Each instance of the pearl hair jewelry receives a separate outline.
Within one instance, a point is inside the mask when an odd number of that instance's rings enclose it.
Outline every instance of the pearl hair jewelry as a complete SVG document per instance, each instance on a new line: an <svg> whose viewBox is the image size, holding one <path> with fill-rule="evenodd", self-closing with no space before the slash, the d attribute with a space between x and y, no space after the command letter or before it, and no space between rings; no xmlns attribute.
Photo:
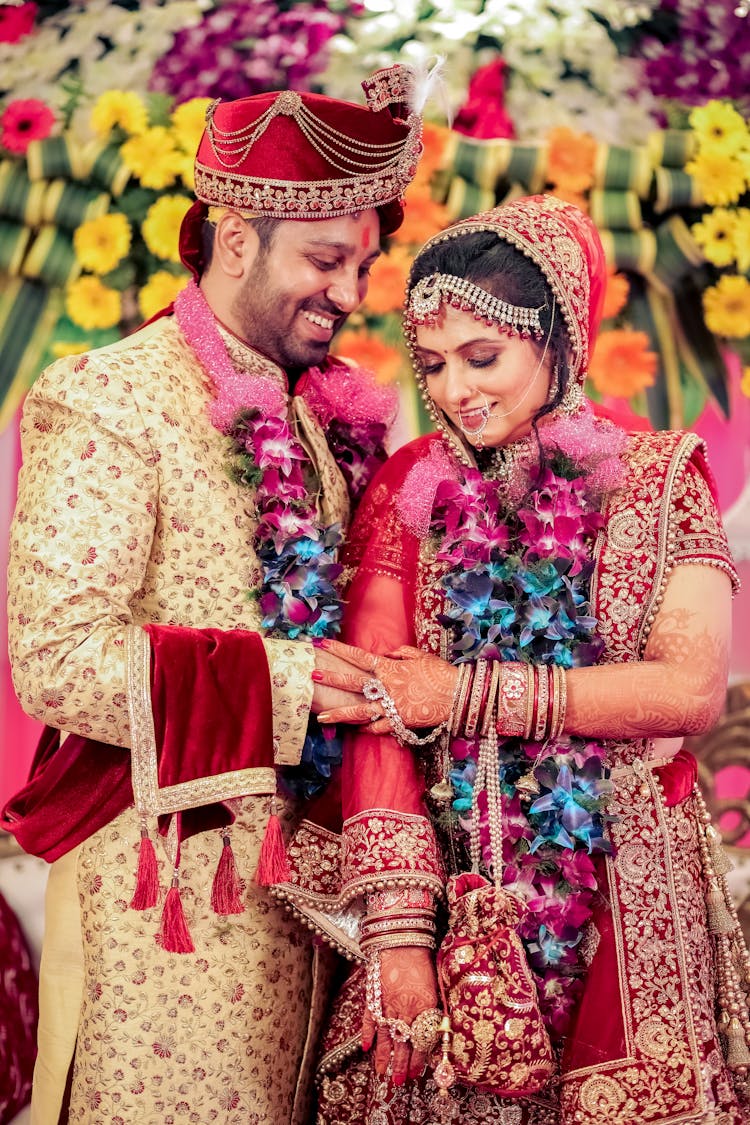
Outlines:
<svg viewBox="0 0 750 1125"><path fill-rule="evenodd" d="M406 315L416 324L431 324L437 319L442 303L447 302L461 310L470 312L478 319L490 325L512 328L524 337L533 336L540 339L543 334L539 316L545 305L534 308L509 304L465 278L436 273L421 279L410 292Z"/></svg>

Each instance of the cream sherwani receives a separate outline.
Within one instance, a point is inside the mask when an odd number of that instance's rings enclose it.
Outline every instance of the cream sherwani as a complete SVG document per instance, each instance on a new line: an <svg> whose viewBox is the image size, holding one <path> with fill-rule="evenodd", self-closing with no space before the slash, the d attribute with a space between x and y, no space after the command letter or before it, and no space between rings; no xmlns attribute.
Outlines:
<svg viewBox="0 0 750 1125"><path fill-rule="evenodd" d="M144 623L258 630L260 613L246 591L260 582L260 569L253 548L255 513L252 492L232 483L225 470L229 442L207 420L211 390L206 375L172 318L164 318L115 346L54 364L39 378L27 400L23 424L23 467L11 540L9 611L11 654L16 688L24 709L48 725L126 748L131 747L134 682L126 644ZM245 883L246 913L222 918L210 910L210 887L222 844L217 831L193 836L183 844L181 873L195 954L167 954L155 944L160 907L140 913L130 910L140 826L131 808L52 866L48 896L48 925L42 970L40 1049L33 1103L33 1125L56 1125L70 1061L75 1058L70 1121L92 1125L283 1123L289 1121L307 1033L311 985L309 940L267 894L251 882L269 806L265 798L249 795L236 800L232 844ZM310 644L268 639L265 644L271 678L276 763L295 763L299 758L309 712L313 655ZM319 505L325 522L348 518L346 488L318 424L297 398L292 408L298 435L315 462L322 485ZM241 371L283 374L268 361L226 337L233 362ZM161 886L169 884L166 859L161 859Z"/></svg>

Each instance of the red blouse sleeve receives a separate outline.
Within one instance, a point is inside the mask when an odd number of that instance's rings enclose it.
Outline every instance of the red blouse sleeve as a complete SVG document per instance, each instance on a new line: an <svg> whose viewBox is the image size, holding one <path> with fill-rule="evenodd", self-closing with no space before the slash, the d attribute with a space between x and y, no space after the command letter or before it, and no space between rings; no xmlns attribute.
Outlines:
<svg viewBox="0 0 750 1125"><path fill-rule="evenodd" d="M442 874L434 833L423 801L424 781L416 754L389 736L380 736L357 730L349 734L345 740L342 776L342 796L344 823L343 892L346 899L365 892L376 883L413 881L439 891L442 887ZM422 443L417 441L394 456L377 476L363 502L348 542L345 564L356 569L348 593L342 640L376 653L388 653L403 644L414 644L414 587L420 542L399 520L397 505L398 490Z"/></svg>

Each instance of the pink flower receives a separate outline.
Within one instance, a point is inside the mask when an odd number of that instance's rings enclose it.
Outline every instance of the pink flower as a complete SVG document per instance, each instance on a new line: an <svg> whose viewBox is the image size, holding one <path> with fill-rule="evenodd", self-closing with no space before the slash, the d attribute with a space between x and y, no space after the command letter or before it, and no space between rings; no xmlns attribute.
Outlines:
<svg viewBox="0 0 750 1125"><path fill-rule="evenodd" d="M458 112L453 126L456 131L478 138L513 138L515 134L513 122L504 107L505 79L507 65L502 58L497 58L476 71L470 82L467 100Z"/></svg>
<svg viewBox="0 0 750 1125"><path fill-rule="evenodd" d="M18 99L8 104L0 119L0 143L9 152L24 154L32 140L43 139L49 135L55 122L54 114L45 103L37 99Z"/></svg>
<svg viewBox="0 0 750 1125"><path fill-rule="evenodd" d="M6 4L0 7L0 42L14 43L30 33L33 27L37 12L37 3L28 2L17 5Z"/></svg>

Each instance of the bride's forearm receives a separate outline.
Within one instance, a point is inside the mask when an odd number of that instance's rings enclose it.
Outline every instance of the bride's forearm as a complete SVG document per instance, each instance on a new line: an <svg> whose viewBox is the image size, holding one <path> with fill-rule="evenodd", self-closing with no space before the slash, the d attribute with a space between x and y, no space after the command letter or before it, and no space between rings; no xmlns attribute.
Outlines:
<svg viewBox="0 0 750 1125"><path fill-rule="evenodd" d="M664 615L655 628L649 641L646 661L573 670L567 673L568 700L565 732L592 737L622 738L650 736L678 736L702 733L712 727L720 715L725 695L728 667L728 642L725 636L710 628L696 629L693 611L680 609Z"/></svg>

